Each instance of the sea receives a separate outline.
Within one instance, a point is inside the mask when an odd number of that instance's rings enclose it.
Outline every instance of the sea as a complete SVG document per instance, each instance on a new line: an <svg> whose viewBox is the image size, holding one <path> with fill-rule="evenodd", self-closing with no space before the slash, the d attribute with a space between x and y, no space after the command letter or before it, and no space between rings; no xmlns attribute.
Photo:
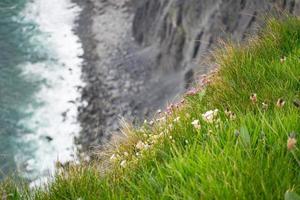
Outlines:
<svg viewBox="0 0 300 200"><path fill-rule="evenodd" d="M77 25L77 20L82 9L70 0L0 0L0 179L12 174L16 175L31 181L40 181L55 172L55 164L76 160L76 147L74 143L74 139L80 131L80 124L77 120L77 109L80 104L80 88L84 87L84 83L81 78L81 72L83 49L79 38L74 31Z"/></svg>

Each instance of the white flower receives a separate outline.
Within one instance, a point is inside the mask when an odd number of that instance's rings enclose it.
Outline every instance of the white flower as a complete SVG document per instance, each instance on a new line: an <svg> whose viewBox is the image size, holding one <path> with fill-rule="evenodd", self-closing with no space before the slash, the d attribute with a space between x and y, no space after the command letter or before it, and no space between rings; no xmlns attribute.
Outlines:
<svg viewBox="0 0 300 200"><path fill-rule="evenodd" d="M122 160L124 161L121 161L120 166L124 168L126 165L126 160Z"/></svg>
<svg viewBox="0 0 300 200"><path fill-rule="evenodd" d="M201 129L201 125L199 124L199 120L194 120L191 124L197 129Z"/></svg>
<svg viewBox="0 0 300 200"><path fill-rule="evenodd" d="M150 145L146 144L145 143L144 148L146 150L150 148Z"/></svg>
<svg viewBox="0 0 300 200"><path fill-rule="evenodd" d="M117 158L115 154L113 154L110 158L111 161L115 161Z"/></svg>
<svg viewBox="0 0 300 200"><path fill-rule="evenodd" d="M144 148L145 144L141 141L139 141L136 145L136 149L141 150Z"/></svg>
<svg viewBox="0 0 300 200"><path fill-rule="evenodd" d="M207 113L202 114L203 120L209 123L213 123L215 119L218 114L218 109L214 109L216 110L212 110L205 112Z"/></svg>
<svg viewBox="0 0 300 200"><path fill-rule="evenodd" d="M174 122L179 122L180 121L180 117L176 117L174 120Z"/></svg>

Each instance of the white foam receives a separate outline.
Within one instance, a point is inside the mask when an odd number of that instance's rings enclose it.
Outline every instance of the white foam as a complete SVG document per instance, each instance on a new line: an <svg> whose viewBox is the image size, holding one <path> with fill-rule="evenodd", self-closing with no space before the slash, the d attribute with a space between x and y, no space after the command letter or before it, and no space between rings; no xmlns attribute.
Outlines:
<svg viewBox="0 0 300 200"><path fill-rule="evenodd" d="M23 165L25 160L25 165L27 169L25 175L31 177L34 173L37 177L41 178L54 172L56 161L65 162L75 159L75 152L74 137L80 132L80 126L77 120L77 108L79 103L80 93L76 88L85 85L81 79L81 71L82 59L79 57L84 53L78 37L73 32L75 21L80 12L80 8L69 0L34 0L29 2L26 8L22 14L26 21L31 21L38 25L39 34L32 39L32 42L38 44L42 47L41 50L45 51L48 59L37 63L25 63L19 66L23 71L23 76L30 81L42 81L39 90L35 94L36 103L41 104L37 106L33 104L27 106L26 113L33 113L30 117L21 121L21 124L33 131L32 133L21 136L21 140L31 145L34 150L32 158L28 157L21 150L16 157L16 162ZM47 141L47 136L52 138L52 141ZM61 115L65 112L66 116Z"/></svg>

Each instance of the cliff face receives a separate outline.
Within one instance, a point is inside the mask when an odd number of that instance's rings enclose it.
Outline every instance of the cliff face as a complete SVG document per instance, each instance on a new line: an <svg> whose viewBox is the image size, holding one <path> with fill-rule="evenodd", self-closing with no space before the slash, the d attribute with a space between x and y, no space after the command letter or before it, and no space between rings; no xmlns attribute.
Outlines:
<svg viewBox="0 0 300 200"><path fill-rule="evenodd" d="M152 47L156 50L156 54L151 55L157 69L164 74L176 73L181 74L173 84L180 87L181 92L187 85L187 83L196 71L204 74L210 67L199 64L203 61L204 55L221 39L231 39L238 42L242 41L251 33L255 32L263 23L265 14L280 12L288 12L297 15L300 13L300 3L295 0L196 0L143 0L138 6L134 20L133 27L133 34L137 42L144 47Z"/></svg>
<svg viewBox="0 0 300 200"><path fill-rule="evenodd" d="M84 58L86 62L83 68L84 79L87 83L86 87L82 89L82 100L87 104L79 109L80 113L79 117L82 127L82 131L77 142L83 146L83 151L87 152L92 147L106 142L115 132L119 132L121 118L134 122L140 122L147 116L153 114L155 110L164 108L168 102L172 101L188 87L195 73L205 73L214 67L207 64L205 55L217 44L218 40L230 38L234 41L240 42L263 25L264 17L267 13L279 13L285 11L296 15L300 14L300 3L295 0L75 0L85 9L79 21L80 27L78 31L85 50Z"/></svg>

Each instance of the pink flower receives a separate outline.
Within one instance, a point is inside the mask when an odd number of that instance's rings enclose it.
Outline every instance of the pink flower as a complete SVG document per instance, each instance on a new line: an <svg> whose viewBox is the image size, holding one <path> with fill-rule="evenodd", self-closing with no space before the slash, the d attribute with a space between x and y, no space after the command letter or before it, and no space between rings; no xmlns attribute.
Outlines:
<svg viewBox="0 0 300 200"><path fill-rule="evenodd" d="M193 96L197 94L198 92L198 90L196 88L192 88L185 94L189 96Z"/></svg>

